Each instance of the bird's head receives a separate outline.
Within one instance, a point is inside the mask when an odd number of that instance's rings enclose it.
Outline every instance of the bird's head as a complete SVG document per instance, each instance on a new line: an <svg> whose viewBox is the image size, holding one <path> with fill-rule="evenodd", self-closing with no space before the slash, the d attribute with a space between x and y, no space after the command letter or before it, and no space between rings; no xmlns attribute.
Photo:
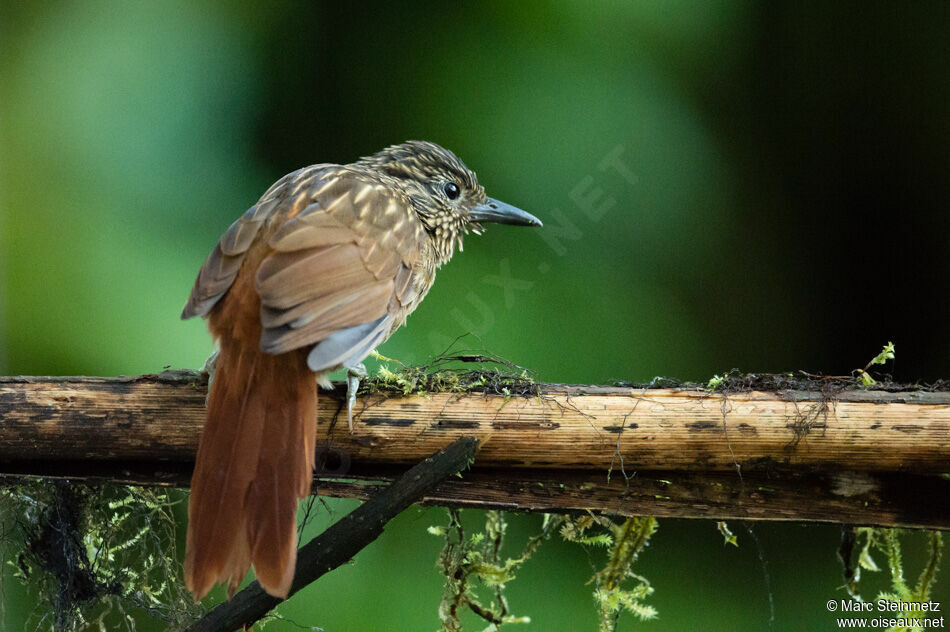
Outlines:
<svg viewBox="0 0 950 632"><path fill-rule="evenodd" d="M408 202L422 222L442 260L452 257L456 243L462 249L462 237L470 230L480 235L483 223L497 223L528 226L542 226L541 221L523 210L488 197L473 172L452 152L434 143L423 141L409 141L388 148L362 159L356 164L381 174L390 186L394 186Z"/></svg>

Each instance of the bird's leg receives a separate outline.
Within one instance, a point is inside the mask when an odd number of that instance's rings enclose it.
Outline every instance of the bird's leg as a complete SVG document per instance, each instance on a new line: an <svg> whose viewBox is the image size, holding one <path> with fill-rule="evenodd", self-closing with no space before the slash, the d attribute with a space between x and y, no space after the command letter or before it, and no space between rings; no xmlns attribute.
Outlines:
<svg viewBox="0 0 950 632"><path fill-rule="evenodd" d="M207 405L211 390L211 384L214 378L219 351L220 350L216 349L206 360L201 372L208 374L208 388L206 396L206 405Z"/></svg>
<svg viewBox="0 0 950 632"><path fill-rule="evenodd" d="M368 374L365 366L363 362L351 367L347 367L347 406L349 430L353 432L353 408L355 404L357 391L359 387L360 379L366 378Z"/></svg>

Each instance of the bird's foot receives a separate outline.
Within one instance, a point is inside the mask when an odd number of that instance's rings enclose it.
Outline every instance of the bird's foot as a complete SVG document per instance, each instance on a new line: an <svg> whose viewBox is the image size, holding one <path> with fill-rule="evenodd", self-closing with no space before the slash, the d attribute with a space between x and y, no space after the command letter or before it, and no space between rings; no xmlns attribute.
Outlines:
<svg viewBox="0 0 950 632"><path fill-rule="evenodd" d="M216 349L206 360L201 372L208 374L208 389L206 397L206 405L207 405L211 390L211 386L216 370L216 362L220 351Z"/></svg>
<svg viewBox="0 0 950 632"><path fill-rule="evenodd" d="M353 408L355 404L357 392L359 387L360 379L366 378L368 374L364 364L360 363L352 367L347 367L347 406L349 430L353 432Z"/></svg>

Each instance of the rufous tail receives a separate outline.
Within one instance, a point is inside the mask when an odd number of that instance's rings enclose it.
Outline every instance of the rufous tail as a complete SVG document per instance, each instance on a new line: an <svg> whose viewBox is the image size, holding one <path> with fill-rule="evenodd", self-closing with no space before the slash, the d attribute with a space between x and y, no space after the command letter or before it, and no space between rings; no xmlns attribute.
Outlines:
<svg viewBox="0 0 950 632"><path fill-rule="evenodd" d="M286 599L293 579L297 550L296 512L298 499L310 493L315 449L317 414L317 387L315 377L306 366L305 355L295 352L272 356L239 341L222 339L209 399L206 423L201 438L191 488L184 573L187 588L200 600L217 582L226 582L231 597L253 563L259 584L271 595Z"/></svg>

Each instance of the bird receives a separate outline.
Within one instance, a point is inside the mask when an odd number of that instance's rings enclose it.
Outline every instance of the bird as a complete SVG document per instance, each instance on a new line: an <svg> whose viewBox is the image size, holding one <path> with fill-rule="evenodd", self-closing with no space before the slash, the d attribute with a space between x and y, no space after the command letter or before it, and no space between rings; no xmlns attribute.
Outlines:
<svg viewBox="0 0 950 632"><path fill-rule="evenodd" d="M310 494L315 456L318 388L330 389L329 373L346 368L349 430L359 378L366 375L362 361L406 322L432 286L438 269L461 250L466 233L481 234L485 222L542 227L542 222L530 213L487 196L474 173L453 152L428 141L406 141L347 164L315 164L287 174L271 186L254 205L229 226L203 264L181 315L182 319L204 316L217 348L190 492L184 573L186 586L199 601L218 583L225 583L230 599L252 566L262 588L274 597L286 599L293 581L297 550L296 512L298 500Z"/></svg>

